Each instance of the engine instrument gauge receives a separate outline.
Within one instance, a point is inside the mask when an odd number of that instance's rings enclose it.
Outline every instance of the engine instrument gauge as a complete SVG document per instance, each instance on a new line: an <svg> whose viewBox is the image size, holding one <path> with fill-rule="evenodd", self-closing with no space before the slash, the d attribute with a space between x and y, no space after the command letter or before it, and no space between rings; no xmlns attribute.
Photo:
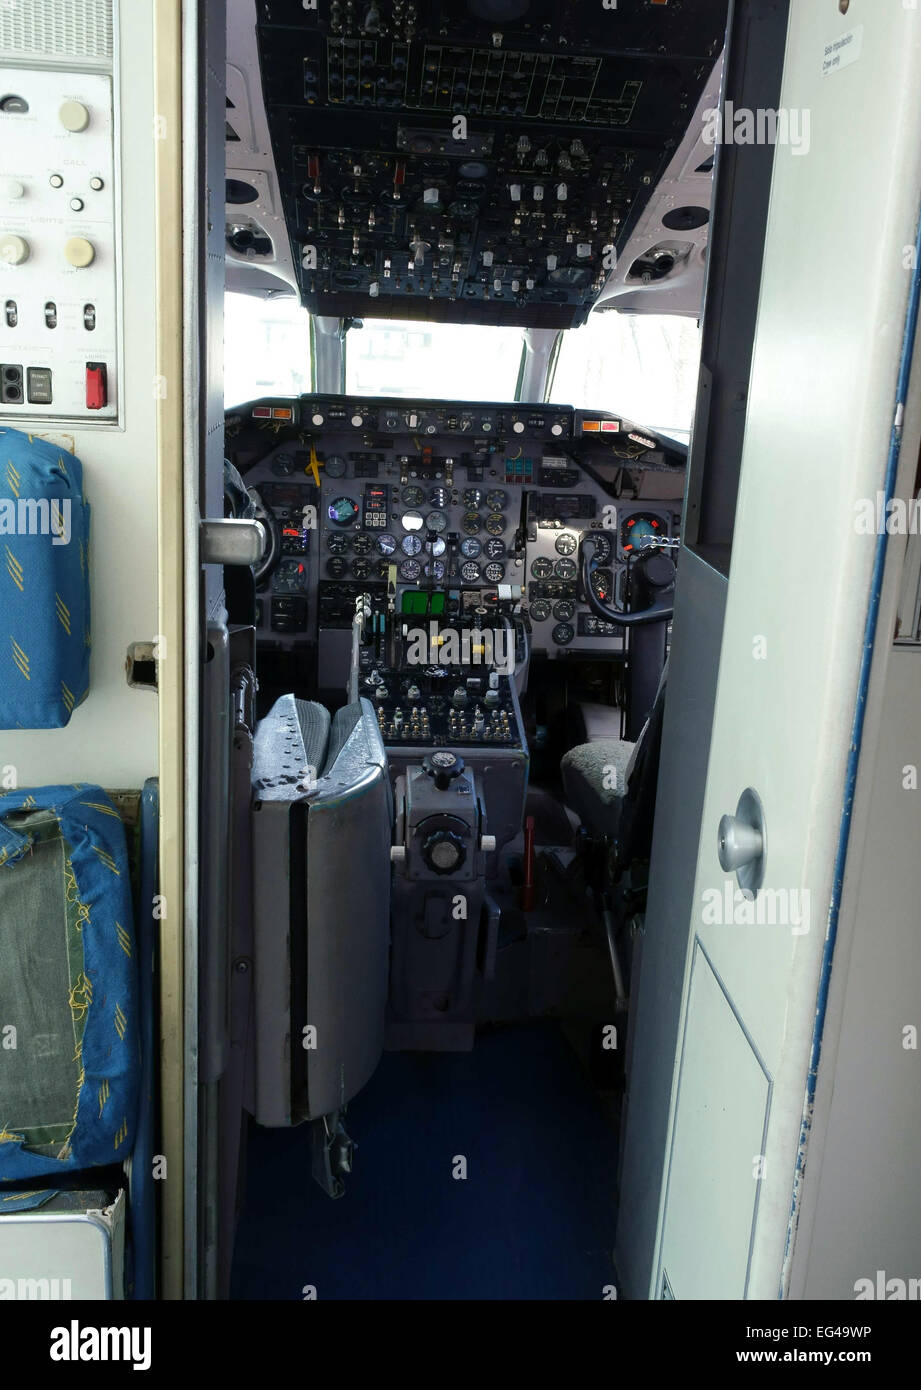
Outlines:
<svg viewBox="0 0 921 1390"><path fill-rule="evenodd" d="M572 556L577 548L577 541L575 535L571 532L563 532L557 538L555 542L555 548L557 553L562 556Z"/></svg>
<svg viewBox="0 0 921 1390"><path fill-rule="evenodd" d="M442 536L436 536L433 540L427 540L424 544L424 550L429 555L437 557L443 555L446 549L446 543Z"/></svg>
<svg viewBox="0 0 921 1390"><path fill-rule="evenodd" d="M421 552L423 543L420 536L411 534L404 537L401 542L401 549L403 553L408 556L413 556L417 555Z"/></svg>
<svg viewBox="0 0 921 1390"><path fill-rule="evenodd" d="M547 600L540 599L533 601L530 605L530 615L533 621L542 622L550 618L551 614L551 605Z"/></svg>
<svg viewBox="0 0 921 1390"><path fill-rule="evenodd" d="M345 476L347 466L345 458L336 454L331 454L324 462L324 470L327 476L333 478L340 478Z"/></svg>
<svg viewBox="0 0 921 1390"><path fill-rule="evenodd" d="M357 559L352 562L351 569L352 576L358 580L365 580L370 577L371 569L371 563L366 559Z"/></svg>
<svg viewBox="0 0 921 1390"><path fill-rule="evenodd" d="M416 508L422 505L425 500L425 492L421 487L414 485L409 485L403 488L401 496L403 502L406 506Z"/></svg>
<svg viewBox="0 0 921 1390"><path fill-rule="evenodd" d="M469 511L464 514L461 524L462 529L466 534L471 535L479 531L481 526L481 520L477 512L473 511Z"/></svg>
<svg viewBox="0 0 921 1390"><path fill-rule="evenodd" d="M326 561L326 572L329 577L334 579L338 579L342 578L348 568L346 560L340 556L334 556Z"/></svg>
<svg viewBox="0 0 921 1390"><path fill-rule="evenodd" d="M553 573L553 565L551 561L544 557L538 557L531 562L530 573L533 578L539 580L544 580L550 578Z"/></svg>
<svg viewBox="0 0 921 1390"><path fill-rule="evenodd" d="M427 515L425 519L425 526L427 530L440 534L447 530L448 524L448 519L445 513L440 510L434 510Z"/></svg>
<svg viewBox="0 0 921 1390"><path fill-rule="evenodd" d="M399 571L401 578L407 581L414 582L420 578L422 570L419 562L413 559L407 559L401 563Z"/></svg>
<svg viewBox="0 0 921 1390"><path fill-rule="evenodd" d="M460 574L463 581L467 583L475 583L479 581L480 575L480 566L474 561L467 560L460 566Z"/></svg>
<svg viewBox="0 0 921 1390"><path fill-rule="evenodd" d="M424 570L426 577L439 581L445 577L446 568L443 560L433 559L426 564Z"/></svg>
<svg viewBox="0 0 921 1390"><path fill-rule="evenodd" d="M571 621L575 613L575 604L569 600L561 600L553 606L553 616L557 621L567 623Z"/></svg>
<svg viewBox="0 0 921 1390"><path fill-rule="evenodd" d="M372 547L372 537L366 533L358 532L353 539L353 550L356 555L365 556L371 553Z"/></svg>
<svg viewBox="0 0 921 1390"><path fill-rule="evenodd" d="M477 509L482 505L484 498L484 494L481 489L473 488L468 488L463 491L462 498L465 507L472 509Z"/></svg>
<svg viewBox="0 0 921 1390"><path fill-rule="evenodd" d="M468 559L475 559L480 555L482 548L481 543L476 537L466 537L460 544L460 550L462 555Z"/></svg>
<svg viewBox="0 0 921 1390"><path fill-rule="evenodd" d="M504 510L508 501L507 493L501 489L492 489L486 495L486 503L491 510L498 512Z"/></svg>
<svg viewBox="0 0 921 1390"><path fill-rule="evenodd" d="M578 570L575 561L567 557L559 559L554 565L554 572L557 578L564 581L573 581L577 576Z"/></svg>
<svg viewBox="0 0 921 1390"><path fill-rule="evenodd" d="M505 573L505 566L497 562L489 562L484 568L483 573L485 578L491 583L499 583L503 580Z"/></svg>
<svg viewBox="0 0 921 1390"><path fill-rule="evenodd" d="M486 530L492 535L501 535L505 528L505 518L501 513L495 512L486 517Z"/></svg>
<svg viewBox="0 0 921 1390"><path fill-rule="evenodd" d="M552 639L555 644L559 646L568 645L573 639L575 634L572 626L567 623L558 623L552 631Z"/></svg>
<svg viewBox="0 0 921 1390"><path fill-rule="evenodd" d="M394 536L388 533L386 533L378 536L376 542L378 551L384 556L393 555L397 547L397 542Z"/></svg>
<svg viewBox="0 0 921 1390"><path fill-rule="evenodd" d="M327 536L326 545L328 550L331 554L340 555L347 553L350 545L350 538L344 534L338 533L332 533Z"/></svg>
<svg viewBox="0 0 921 1390"><path fill-rule="evenodd" d="M498 560L504 558L506 551L505 543L502 539L493 537L486 541L484 547L484 554L491 560Z"/></svg>

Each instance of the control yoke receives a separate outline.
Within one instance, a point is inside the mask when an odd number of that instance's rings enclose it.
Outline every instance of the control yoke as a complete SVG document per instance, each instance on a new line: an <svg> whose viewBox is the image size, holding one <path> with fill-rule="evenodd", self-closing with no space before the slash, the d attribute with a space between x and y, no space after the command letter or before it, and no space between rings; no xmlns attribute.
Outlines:
<svg viewBox="0 0 921 1390"><path fill-rule="evenodd" d="M591 584L592 561L597 545L596 536L590 531L583 537L581 560L581 578L585 599L595 615L607 622L613 622L626 627L631 627L670 620L673 615L673 572L671 583L655 583L649 587L665 589L660 596L654 598L652 604L644 609L629 612L604 603L596 595Z"/></svg>

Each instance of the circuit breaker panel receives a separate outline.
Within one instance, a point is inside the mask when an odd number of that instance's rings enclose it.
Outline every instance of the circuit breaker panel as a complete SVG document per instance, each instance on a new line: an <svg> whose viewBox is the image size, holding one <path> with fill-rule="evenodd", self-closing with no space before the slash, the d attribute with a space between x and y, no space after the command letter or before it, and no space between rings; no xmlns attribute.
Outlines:
<svg viewBox="0 0 921 1390"><path fill-rule="evenodd" d="M111 78L105 73L0 66L0 418L9 423L24 419L117 422L119 417L116 186Z"/></svg>

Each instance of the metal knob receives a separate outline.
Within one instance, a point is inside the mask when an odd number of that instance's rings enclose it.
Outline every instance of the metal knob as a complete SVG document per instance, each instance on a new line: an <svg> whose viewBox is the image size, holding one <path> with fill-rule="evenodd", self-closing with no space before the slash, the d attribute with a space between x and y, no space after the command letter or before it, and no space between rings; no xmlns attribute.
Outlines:
<svg viewBox="0 0 921 1390"><path fill-rule="evenodd" d="M752 788L747 788L741 795L734 815L724 815L720 820L718 832L718 857L721 868L726 872L735 872L739 886L743 892L756 896L764 881L767 849L767 834L763 807L758 793Z"/></svg>

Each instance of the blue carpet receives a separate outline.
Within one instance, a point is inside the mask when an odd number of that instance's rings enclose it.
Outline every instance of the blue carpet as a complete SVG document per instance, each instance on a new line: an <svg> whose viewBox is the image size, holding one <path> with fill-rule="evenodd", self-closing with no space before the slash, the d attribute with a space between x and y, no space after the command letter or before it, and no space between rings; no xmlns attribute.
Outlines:
<svg viewBox="0 0 921 1390"><path fill-rule="evenodd" d="M369 1084L350 1105L345 1124L358 1148L343 1198L332 1202L311 1180L308 1126L287 1130L252 1129L248 1151L247 1195L236 1244L231 1297L242 1299L302 1299L304 1285L315 1285L318 1299L601 1299L603 1286L612 1281L616 1141L588 1079L556 1023L538 1023L481 1034L471 1054L387 1053ZM467 1179L455 1180L451 1170L458 1154L467 1158Z"/></svg>

